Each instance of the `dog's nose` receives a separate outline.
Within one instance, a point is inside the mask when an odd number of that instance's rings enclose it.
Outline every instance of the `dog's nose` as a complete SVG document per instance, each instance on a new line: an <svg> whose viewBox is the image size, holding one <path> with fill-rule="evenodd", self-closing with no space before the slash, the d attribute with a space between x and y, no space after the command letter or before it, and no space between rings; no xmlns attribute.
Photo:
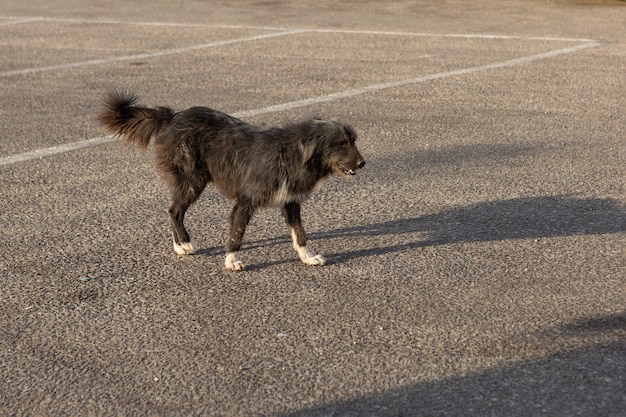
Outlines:
<svg viewBox="0 0 626 417"><path fill-rule="evenodd" d="M357 166L359 169L364 167L365 165L365 161L360 161L362 162L359 162Z"/></svg>

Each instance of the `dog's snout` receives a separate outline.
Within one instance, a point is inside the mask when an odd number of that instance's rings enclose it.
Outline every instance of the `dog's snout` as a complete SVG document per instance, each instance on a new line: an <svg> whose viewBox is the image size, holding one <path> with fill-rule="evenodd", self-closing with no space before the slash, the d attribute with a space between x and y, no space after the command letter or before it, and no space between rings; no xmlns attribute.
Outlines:
<svg viewBox="0 0 626 417"><path fill-rule="evenodd" d="M362 160L363 161L360 161L357 165L358 168L360 169L364 167L366 163L366 162Z"/></svg>

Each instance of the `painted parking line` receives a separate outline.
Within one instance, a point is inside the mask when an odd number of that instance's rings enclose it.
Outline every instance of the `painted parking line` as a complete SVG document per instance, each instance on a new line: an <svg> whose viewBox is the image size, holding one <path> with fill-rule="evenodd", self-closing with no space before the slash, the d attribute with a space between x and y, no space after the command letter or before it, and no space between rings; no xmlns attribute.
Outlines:
<svg viewBox="0 0 626 417"><path fill-rule="evenodd" d="M508 40L547 41L572 42L596 42L596 40L584 38L554 37L544 36L529 36L471 33L460 34L450 33L412 32L400 31L388 31L353 29L345 29L299 28L302 32L319 33L350 34L383 35L392 36L438 37L449 38L477 39ZM19 23L42 22L68 23L137 26L200 28L233 29L249 30L288 31L294 28L274 26L236 25L196 23L164 22L135 21L88 19L67 18L33 17L0 16L1 19L15 20L15 24Z"/></svg>
<svg viewBox="0 0 626 417"><path fill-rule="evenodd" d="M39 159L50 156L99 145L113 141L113 139L109 136L101 136L89 139L36 150L6 157L0 159L0 166L9 165L32 160Z"/></svg>
<svg viewBox="0 0 626 417"><path fill-rule="evenodd" d="M579 45L539 54L522 57L490 64L431 74L419 77L378 84L317 97L270 106L260 109L239 112L236 117L248 117L263 114L284 111L316 104L338 100L378 91L431 81L444 78L469 74L494 69L510 67L555 57L561 55L573 53L586 49L599 46L599 43L587 43Z"/></svg>
<svg viewBox="0 0 626 417"><path fill-rule="evenodd" d="M164 27L195 28L237 29L254 30L286 31L294 28L290 28L271 26L241 25L225 24L190 23L172 22L144 21L93 19L64 18L44 17L30 17L6 16L0 16L0 19L4 19L18 23L42 22L63 23L98 25L114 25L137 26Z"/></svg>
<svg viewBox="0 0 626 417"><path fill-rule="evenodd" d="M510 35L470 33L465 34L447 33L415 32L389 31L363 30L322 29L302 29L308 32L315 33L350 34L372 35L422 37L458 38L459 39L477 39L500 40L538 41L555 42L574 42L578 43L585 42L589 43L598 41L592 39L582 38L549 37L543 36L528 36Z"/></svg>
<svg viewBox="0 0 626 417"><path fill-rule="evenodd" d="M138 54L98 59L55 65L30 68L0 72L0 77L5 77L30 74L49 71L53 71L74 68L118 62L133 60L162 57L175 54L187 53L191 51L212 48L239 43L256 41L271 38L290 35L304 32L301 30L291 30L289 31L275 32L267 34L258 35L218 41L165 50L159 52Z"/></svg>
<svg viewBox="0 0 626 417"><path fill-rule="evenodd" d="M563 55L575 53L583 50L600 46L599 42L591 42L570 47L488 64L432 74L419 77L383 83L306 99L279 104L256 109L233 113L234 117L242 118L283 111L352 97L369 93L436 80L449 77L460 76L485 71L518 66ZM106 135L95 138L28 152L11 156L0 158L0 166L4 166L36 159L111 142L114 139Z"/></svg>
<svg viewBox="0 0 626 417"><path fill-rule="evenodd" d="M535 37L507 35L479 34L443 34L412 32L364 30L318 29L309 28L289 29L276 27L227 25L212 25L158 22L132 22L113 20L68 19L35 17L25 18L15 18L8 16L0 16L0 18L15 19L0 24L15 24L37 22L80 23L118 25L160 26L171 27L211 27L223 29L268 30L274 31L272 33L232 39L206 43L156 52L97 59L61 64L28 68L0 72L0 77L6 77L75 68L119 62L161 57L176 54L245 42L249 42L283 36L306 33L356 34L361 35L425 37L504 40L550 41L595 43L596 41L589 39L549 37Z"/></svg>
<svg viewBox="0 0 626 417"><path fill-rule="evenodd" d="M36 22L42 20L39 18L29 18L15 19L9 18L9 20L0 22L0 26L5 26L22 24Z"/></svg>

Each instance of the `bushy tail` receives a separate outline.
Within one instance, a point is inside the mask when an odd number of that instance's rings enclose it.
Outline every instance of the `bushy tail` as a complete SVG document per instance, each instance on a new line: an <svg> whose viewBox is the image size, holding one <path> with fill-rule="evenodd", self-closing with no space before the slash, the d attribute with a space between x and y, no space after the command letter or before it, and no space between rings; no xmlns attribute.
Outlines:
<svg viewBox="0 0 626 417"><path fill-rule="evenodd" d="M128 92L112 91L104 97L104 110L96 117L106 132L113 135L123 137L129 143L133 143L142 149L146 149L152 136L169 124L175 114L172 109L165 107L150 108L142 106L136 106L135 103L140 99L137 95Z"/></svg>

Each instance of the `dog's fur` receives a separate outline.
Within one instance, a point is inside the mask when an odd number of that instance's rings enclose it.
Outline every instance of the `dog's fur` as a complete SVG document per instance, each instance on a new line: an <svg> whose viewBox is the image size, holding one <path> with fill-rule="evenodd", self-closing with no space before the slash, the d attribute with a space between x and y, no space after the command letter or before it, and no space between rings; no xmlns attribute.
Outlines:
<svg viewBox="0 0 626 417"><path fill-rule="evenodd" d="M221 112L204 107L195 107L179 112L166 107L149 108L136 104L139 97L131 93L111 92L104 99L105 110L97 117L107 133L119 136L145 150L150 141L154 140L156 163L165 182L171 187L172 203L169 209L175 253L182 255L191 254L195 252L183 223L186 211L199 197L208 182L212 182L227 197L236 201L231 214L230 235L226 245L225 269L236 271L245 269L237 254L241 246L245 229L256 209L263 207L280 207L291 231L294 247L305 265L322 265L326 263L322 256L312 254L306 246L307 238L301 223L300 206L314 190L333 174L346 178L356 175L356 170L364 166L365 162L355 145L356 133L349 125L336 121L312 119L275 128L261 129Z"/></svg>

